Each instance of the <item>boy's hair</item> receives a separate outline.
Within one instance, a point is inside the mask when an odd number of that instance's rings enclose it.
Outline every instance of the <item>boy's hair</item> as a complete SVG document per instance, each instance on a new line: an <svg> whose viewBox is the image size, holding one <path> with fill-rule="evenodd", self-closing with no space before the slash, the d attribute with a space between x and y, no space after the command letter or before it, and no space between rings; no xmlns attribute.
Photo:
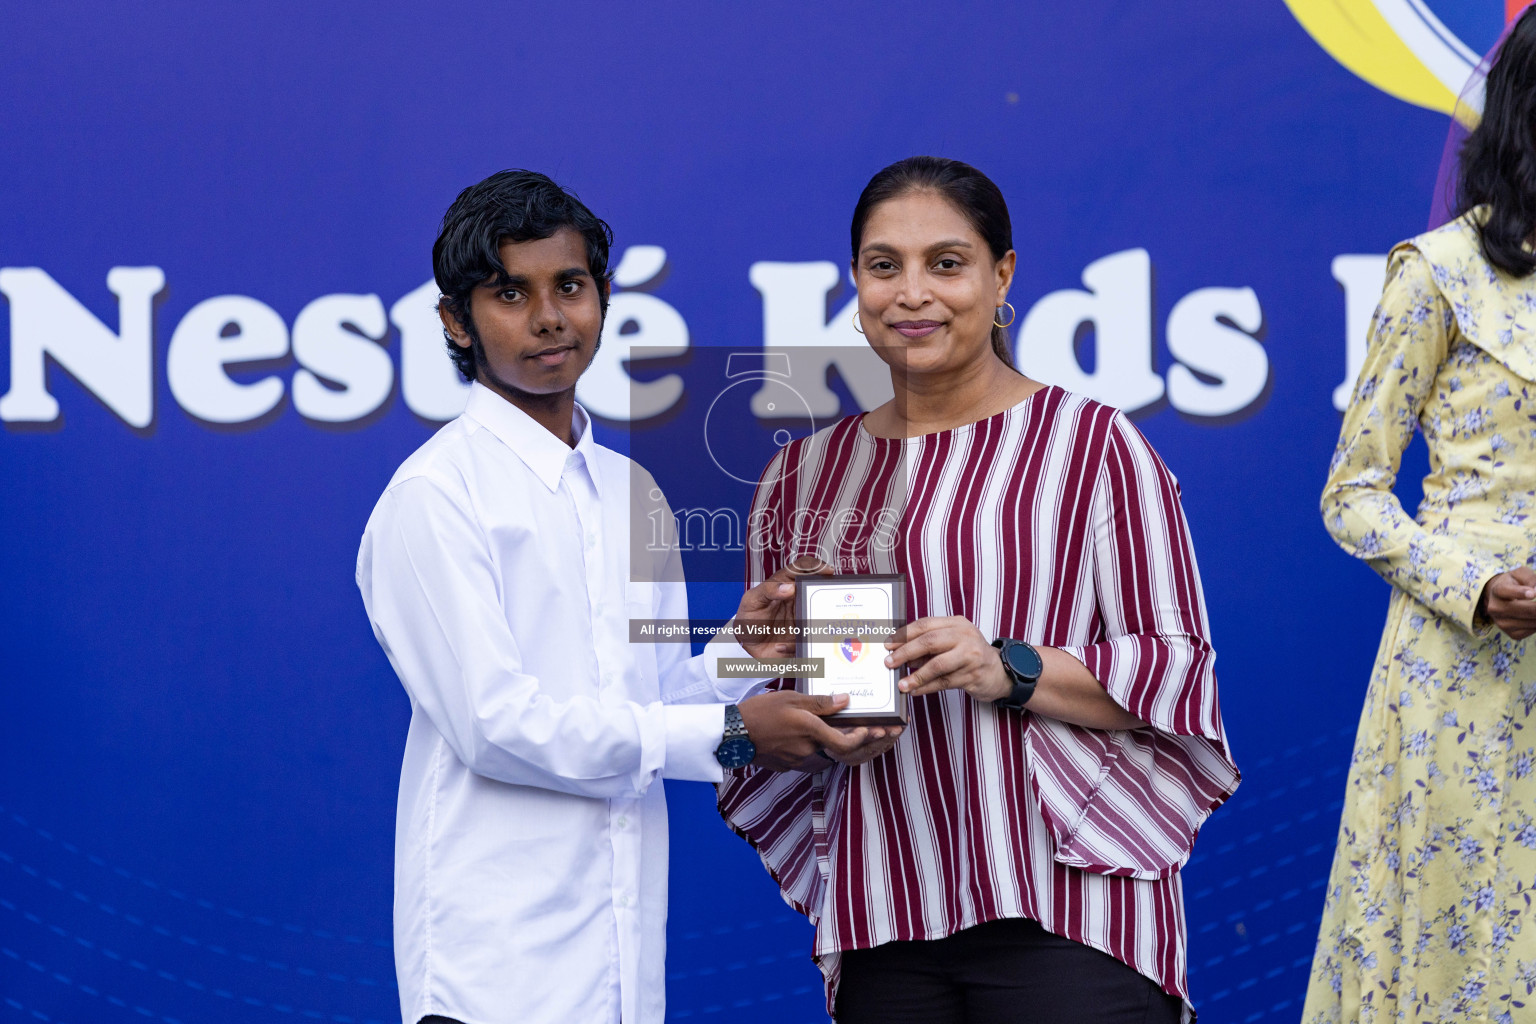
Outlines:
<svg viewBox="0 0 1536 1024"><path fill-rule="evenodd" d="M449 353L465 381L475 380L478 335L472 319L470 298L475 288L488 282L502 284L509 279L500 257L500 246L507 242L523 242L549 238L564 226L576 230L585 240L588 269L597 283L602 313L605 317L608 303L609 261L612 233L608 225L592 213L575 195L538 172L514 169L499 172L462 191L445 214L433 250L433 274L449 311L476 343L469 348L459 347L445 331Z"/></svg>

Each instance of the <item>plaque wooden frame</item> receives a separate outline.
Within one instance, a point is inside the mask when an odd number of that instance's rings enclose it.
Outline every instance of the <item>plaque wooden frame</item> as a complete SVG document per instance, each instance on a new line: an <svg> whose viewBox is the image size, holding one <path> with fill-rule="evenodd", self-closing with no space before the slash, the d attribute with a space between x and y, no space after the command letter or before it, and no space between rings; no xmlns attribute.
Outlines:
<svg viewBox="0 0 1536 1024"><path fill-rule="evenodd" d="M803 626L811 620L809 608L813 593L826 588L838 589L853 585L879 584L885 587L891 598L891 621L906 623L905 593L906 577L902 574L835 574L831 575L807 575L796 579L796 623L803 628L796 638L796 658L811 658L813 645L826 645L829 641L806 636ZM828 723L841 727L872 725L887 726L907 724L909 714L908 696L899 689L898 681L906 674L904 668L888 669L883 667L885 637L873 638L877 648L865 656L876 656L882 681L888 683L892 696L888 711L850 710L825 718ZM796 679L796 688L803 693L813 694L827 692L824 679L801 677Z"/></svg>

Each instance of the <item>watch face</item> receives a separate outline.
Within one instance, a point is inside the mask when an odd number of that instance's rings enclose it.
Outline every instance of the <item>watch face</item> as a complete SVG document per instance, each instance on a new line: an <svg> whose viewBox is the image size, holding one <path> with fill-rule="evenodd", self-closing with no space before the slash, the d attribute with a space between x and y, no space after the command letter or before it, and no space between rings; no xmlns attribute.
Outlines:
<svg viewBox="0 0 1536 1024"><path fill-rule="evenodd" d="M1008 646L1006 653L1009 666L1017 673L1026 679L1037 680L1043 671L1043 662L1038 653L1031 646L1021 643Z"/></svg>
<svg viewBox="0 0 1536 1024"><path fill-rule="evenodd" d="M717 759L723 768L729 770L747 766L754 760L756 752L754 743L745 737L737 737L724 740L717 749L716 754Z"/></svg>

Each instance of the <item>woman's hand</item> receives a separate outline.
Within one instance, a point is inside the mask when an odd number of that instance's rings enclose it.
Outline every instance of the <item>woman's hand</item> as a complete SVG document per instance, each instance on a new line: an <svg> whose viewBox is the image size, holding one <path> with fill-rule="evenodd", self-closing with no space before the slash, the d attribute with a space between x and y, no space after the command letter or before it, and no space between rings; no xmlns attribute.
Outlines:
<svg viewBox="0 0 1536 1024"><path fill-rule="evenodd" d="M1482 614L1513 640L1522 640L1536 632L1536 571L1523 566L1494 577L1486 584L1479 605Z"/></svg>
<svg viewBox="0 0 1536 1024"><path fill-rule="evenodd" d="M1012 690L1012 685L1002 665L999 652L968 619L960 616L920 618L901 628L885 645L892 650L885 660L888 667L915 666L910 675L899 682L900 688L911 697L948 689L962 689L975 699L990 702L1006 697Z"/></svg>
<svg viewBox="0 0 1536 1024"><path fill-rule="evenodd" d="M993 702L1012 693L1012 682L1002 665L1000 653L967 618L951 616L919 619L900 629L887 645L894 648L886 663L893 667L905 664L916 666L910 675L898 685L911 696L959 688L978 701ZM1026 707L1026 712L1093 729L1120 730L1143 728L1148 724L1117 704L1083 663L1070 653L1050 647L1035 646L1044 664L1040 680Z"/></svg>

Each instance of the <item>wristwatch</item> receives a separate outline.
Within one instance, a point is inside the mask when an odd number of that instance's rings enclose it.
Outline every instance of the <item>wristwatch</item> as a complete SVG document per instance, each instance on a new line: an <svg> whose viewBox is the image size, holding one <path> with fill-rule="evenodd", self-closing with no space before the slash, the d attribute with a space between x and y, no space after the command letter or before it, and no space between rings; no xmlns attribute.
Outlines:
<svg viewBox="0 0 1536 1024"><path fill-rule="evenodd" d="M723 737L714 754L723 769L730 770L747 766L756 758L756 748L749 736L740 711L736 704L728 704L725 708Z"/></svg>
<svg viewBox="0 0 1536 1024"><path fill-rule="evenodd" d="M1004 638L993 640L992 646L998 648L1004 670L1013 686L1009 694L993 702L996 707L1013 710L1022 710L1033 694L1044 667L1042 658L1032 646L1022 641Z"/></svg>

